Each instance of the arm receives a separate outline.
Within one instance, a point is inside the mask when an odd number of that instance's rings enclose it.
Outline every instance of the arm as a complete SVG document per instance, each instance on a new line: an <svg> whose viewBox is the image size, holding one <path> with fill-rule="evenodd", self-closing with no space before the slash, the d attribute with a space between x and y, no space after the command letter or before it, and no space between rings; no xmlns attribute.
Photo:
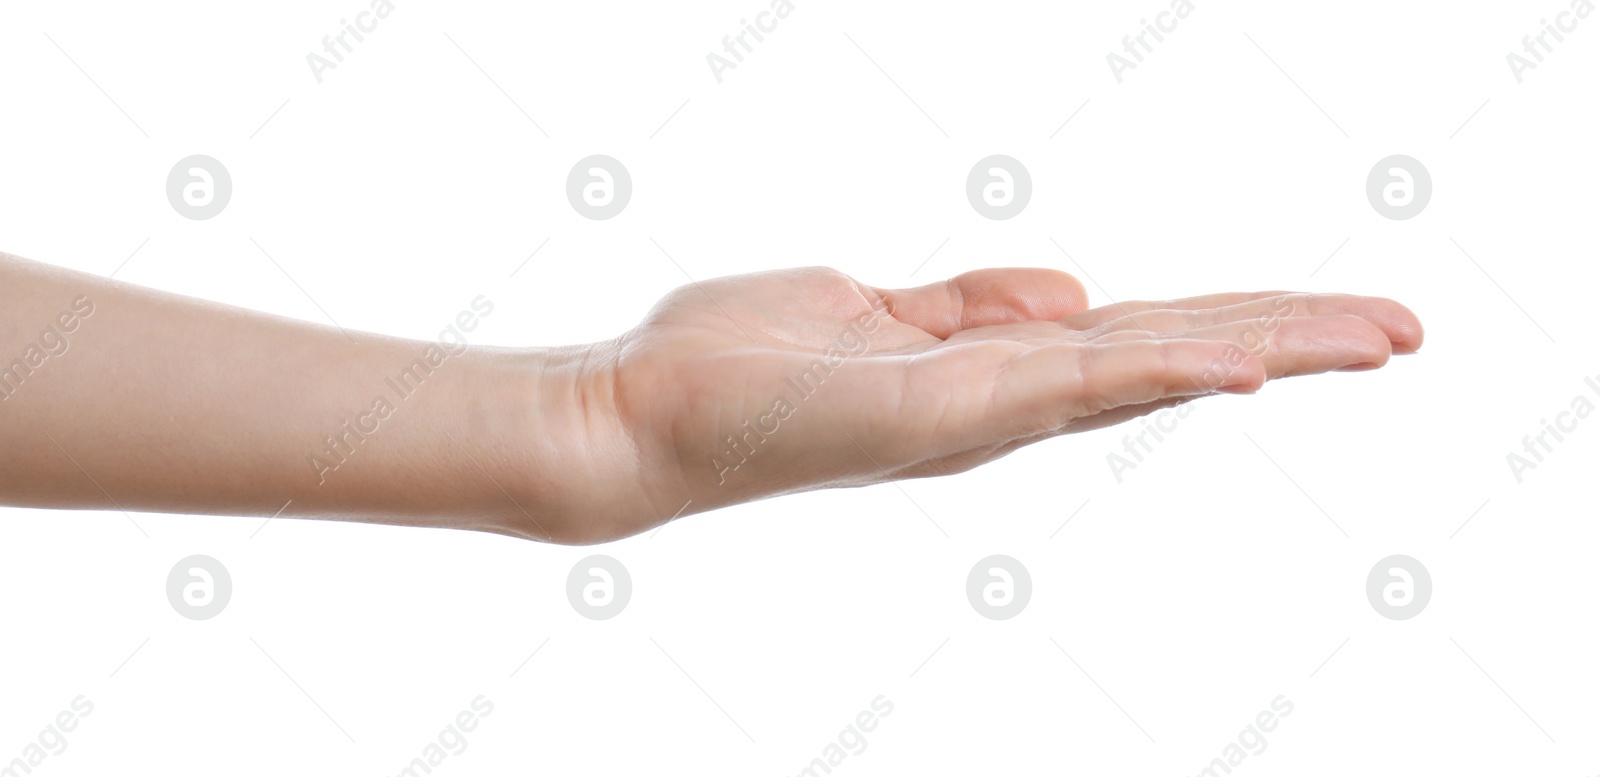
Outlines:
<svg viewBox="0 0 1600 777"><path fill-rule="evenodd" d="M498 350L352 333L141 288L0 255L0 500L14 505L236 515L285 515L494 530L542 539L560 536L564 474L557 466L601 418L586 415L581 397L593 377L587 348ZM623 452L591 450L595 463Z"/></svg>
<svg viewBox="0 0 1600 777"><path fill-rule="evenodd" d="M641 532L674 517L781 494L961 472L1047 437L1109 425L1212 393L1251 393L1269 378L1375 367L1421 346L1422 327L1410 310L1389 300L1341 295L1237 293L1162 302L1129 302L1087 311L1082 285L1052 269L983 270L912 290L877 289L825 268L786 270L691 284L668 295L637 327L613 340L581 346L539 349L469 348L340 331L121 284L0 255L0 502L17 505L245 515L283 515L476 529L557 542L598 542Z"/></svg>

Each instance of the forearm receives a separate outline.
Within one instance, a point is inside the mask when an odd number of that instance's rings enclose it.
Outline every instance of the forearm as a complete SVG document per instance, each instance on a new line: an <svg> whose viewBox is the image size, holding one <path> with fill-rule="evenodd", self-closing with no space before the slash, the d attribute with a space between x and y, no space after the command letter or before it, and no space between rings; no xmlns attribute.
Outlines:
<svg viewBox="0 0 1600 777"><path fill-rule="evenodd" d="M579 509L570 491L575 476L563 469L596 423L606 423L587 400L595 381L590 349L507 349L464 346L468 333L431 343L343 331L140 288L0 256L0 500L17 505L219 514L308 516L491 530L544 539L570 534ZM482 299L462 320L472 327L488 306ZM602 451L601 455L626 459L626 451Z"/></svg>

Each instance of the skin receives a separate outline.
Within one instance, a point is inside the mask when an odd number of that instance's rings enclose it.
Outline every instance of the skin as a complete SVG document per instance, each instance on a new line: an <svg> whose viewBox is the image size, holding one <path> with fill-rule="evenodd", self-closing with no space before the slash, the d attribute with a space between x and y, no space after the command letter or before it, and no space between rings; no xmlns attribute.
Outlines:
<svg viewBox="0 0 1600 777"><path fill-rule="evenodd" d="M874 288L829 268L805 268L723 278L687 285L668 294L636 327L609 341L557 348L468 348L449 357L404 401L383 384L425 353L430 343L339 330L151 290L0 254L0 370L6 370L80 297L95 305L66 337L68 349L0 388L0 503L31 507L319 518L481 530L558 543L591 544L641 533L676 517L783 494L963 472L1048 437L1107 426L1213 393L1254 393L1267 379L1374 367L1421 347L1422 327L1414 313L1391 300L1335 294L1230 293L1161 302L1127 302L1090 310L1080 282L1049 269L987 269L907 291ZM378 395L388 395L394 410L331 471L325 440L371 408Z"/></svg>

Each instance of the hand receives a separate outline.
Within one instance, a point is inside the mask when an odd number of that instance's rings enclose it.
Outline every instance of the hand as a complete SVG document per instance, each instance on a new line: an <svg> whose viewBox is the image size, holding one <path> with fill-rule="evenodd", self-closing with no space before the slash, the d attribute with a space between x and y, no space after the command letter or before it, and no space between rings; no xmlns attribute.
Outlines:
<svg viewBox="0 0 1600 777"><path fill-rule="evenodd" d="M1042 269L981 270L912 290L877 289L828 268L805 268L710 280L676 289L628 334L593 347L584 406L605 409L607 421L591 424L587 449L632 464L581 478L583 491L604 495L570 541L604 541L646 530L673 517L780 494L961 472L1055 435L1107 426L1208 394L1254 392L1268 379L1338 370L1371 369L1421 346L1422 326L1408 309L1390 300L1332 294L1229 293L1164 302L1126 302L1087 311L1084 288L1068 274Z"/></svg>

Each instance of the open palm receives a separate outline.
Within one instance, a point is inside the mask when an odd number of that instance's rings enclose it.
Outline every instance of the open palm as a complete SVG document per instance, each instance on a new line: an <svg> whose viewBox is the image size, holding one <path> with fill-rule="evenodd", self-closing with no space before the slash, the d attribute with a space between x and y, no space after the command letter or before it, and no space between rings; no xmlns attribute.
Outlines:
<svg viewBox="0 0 1600 777"><path fill-rule="evenodd" d="M963 472L1040 439L1116 423L1209 393L1251 393L1269 378L1375 367L1421 346L1422 326L1405 306L1380 298L1279 292L1221 294L1164 302L1124 302L1088 311L1084 288L1069 275L1045 268L980 270L909 291L874 288L829 268L804 268L694 282L671 293L638 326L611 344L606 390L637 460L636 482L650 506L616 521L618 534L632 533L684 513L785 493Z"/></svg>

